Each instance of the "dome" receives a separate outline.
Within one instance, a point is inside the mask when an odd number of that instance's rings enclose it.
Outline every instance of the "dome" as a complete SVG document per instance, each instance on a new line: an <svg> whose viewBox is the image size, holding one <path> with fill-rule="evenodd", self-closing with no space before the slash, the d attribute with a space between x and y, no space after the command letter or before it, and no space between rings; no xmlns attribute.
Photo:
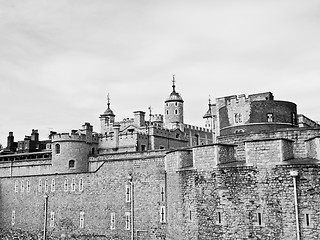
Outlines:
<svg viewBox="0 0 320 240"><path fill-rule="evenodd" d="M108 108L105 110L104 115L110 115L114 116L114 115L113 111L109 108L109 105Z"/></svg>
<svg viewBox="0 0 320 240"><path fill-rule="evenodd" d="M171 102L173 101L184 102L182 98L179 93L178 93L174 91L173 91L166 100L165 102Z"/></svg>
<svg viewBox="0 0 320 240"><path fill-rule="evenodd" d="M211 118L212 116L211 109L209 109L203 117L204 118Z"/></svg>

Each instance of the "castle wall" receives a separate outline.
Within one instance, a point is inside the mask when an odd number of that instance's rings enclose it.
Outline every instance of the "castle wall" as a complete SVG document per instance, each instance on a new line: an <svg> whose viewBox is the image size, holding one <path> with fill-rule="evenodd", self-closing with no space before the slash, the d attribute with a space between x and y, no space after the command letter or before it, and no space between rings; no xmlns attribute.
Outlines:
<svg viewBox="0 0 320 240"><path fill-rule="evenodd" d="M36 175L42 175L51 174L52 170L51 159L46 159L48 160L34 160L22 161L4 162L0 162L0 176L3 177L17 176Z"/></svg>
<svg viewBox="0 0 320 240"><path fill-rule="evenodd" d="M171 218L168 228L168 239L276 239L283 239L287 240L296 239L296 228L294 198L293 177L289 174L293 170L298 172L297 182L298 196L299 221L301 233L301 239L318 239L320 235L320 220L318 214L320 195L320 181L318 177L320 170L317 164L312 163L306 164L291 164L289 160L292 156L292 141L281 139L267 140L246 142L248 156L246 165L239 167L227 165L223 165L212 168L212 163L205 167L183 168L180 163L191 158L189 151L177 151L169 153L166 157L166 165L168 189L168 222ZM211 161L217 149L216 145L193 148L193 158L203 164L207 161Z"/></svg>
<svg viewBox="0 0 320 240"><path fill-rule="evenodd" d="M238 161L245 161L245 141L261 139L283 138L294 141L292 145L293 147L293 158L308 158L307 154L306 143L305 141L320 134L320 129L285 129L283 130L271 131L254 134L241 134L224 136L220 136L217 138L217 142L220 143L233 144L237 145L236 150L236 156Z"/></svg>
<svg viewBox="0 0 320 240"><path fill-rule="evenodd" d="M165 233L166 224L160 222L160 206L166 206L166 198L161 196L165 185L164 160L163 155L150 156L141 154L135 159L115 159L107 161L94 173L62 174L39 176L0 178L0 192L1 196L0 209L0 227L8 229L27 229L31 232L41 234L44 220L44 195L48 195L48 235L59 237L64 233L67 237L73 236L79 239L84 236L105 239L129 239L131 230L126 230L126 213L130 212L130 202L126 202L126 185L128 185L128 174L132 175L134 187L134 212L135 234L146 237L141 239L155 239ZM80 228L80 212L84 212L84 228ZM111 230L111 216L114 212L115 216L115 229ZM50 213L54 211L54 226L50 226ZM12 227L12 211L15 211L15 222ZM38 186L40 178L42 182L41 193ZM52 179L54 179L54 192L52 186ZM17 184L17 193L14 185ZM66 190L66 179L68 184ZM83 188L81 190L81 180Z"/></svg>

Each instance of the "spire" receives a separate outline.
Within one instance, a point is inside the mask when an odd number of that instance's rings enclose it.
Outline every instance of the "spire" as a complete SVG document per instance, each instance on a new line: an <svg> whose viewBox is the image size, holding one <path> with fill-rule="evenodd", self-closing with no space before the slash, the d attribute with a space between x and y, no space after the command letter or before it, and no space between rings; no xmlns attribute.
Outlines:
<svg viewBox="0 0 320 240"><path fill-rule="evenodd" d="M172 83L173 81L172 89L173 87L173 92L175 92L175 75L173 73L173 78Z"/></svg>
<svg viewBox="0 0 320 240"><path fill-rule="evenodd" d="M104 115L106 115L115 116L113 112L110 108L110 96L108 92L107 97L107 108L105 112L104 111Z"/></svg>
<svg viewBox="0 0 320 240"><path fill-rule="evenodd" d="M211 102L211 97L209 94L208 103L208 109L204 116L202 117L205 118L212 118L213 117L213 113L211 107L212 107Z"/></svg>
<svg viewBox="0 0 320 240"><path fill-rule="evenodd" d="M108 92L107 97L107 104L109 110L110 108L110 96Z"/></svg>

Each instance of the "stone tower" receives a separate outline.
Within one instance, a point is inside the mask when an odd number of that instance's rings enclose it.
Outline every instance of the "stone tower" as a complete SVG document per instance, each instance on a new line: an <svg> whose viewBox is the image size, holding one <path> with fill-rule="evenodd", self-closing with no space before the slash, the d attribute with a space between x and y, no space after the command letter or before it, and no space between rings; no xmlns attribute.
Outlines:
<svg viewBox="0 0 320 240"><path fill-rule="evenodd" d="M52 167L54 173L81 173L88 172L88 167L89 163L88 160L89 156L94 155L96 151L98 143L98 139L96 135L93 135L93 127L89 123L85 123L80 131L72 130L71 134L67 133L57 133L51 136L52 144Z"/></svg>
<svg viewBox="0 0 320 240"><path fill-rule="evenodd" d="M108 93L107 100L107 108L104 113L100 115L101 133L104 134L111 132L113 128L113 125L115 121L115 116L113 112L110 108L110 98Z"/></svg>
<svg viewBox="0 0 320 240"><path fill-rule="evenodd" d="M165 102L165 127L171 129L178 128L182 130L183 130L183 114L184 116L183 109L183 100L179 93L175 91L175 79L173 75L173 83L172 87L173 89L171 93Z"/></svg>

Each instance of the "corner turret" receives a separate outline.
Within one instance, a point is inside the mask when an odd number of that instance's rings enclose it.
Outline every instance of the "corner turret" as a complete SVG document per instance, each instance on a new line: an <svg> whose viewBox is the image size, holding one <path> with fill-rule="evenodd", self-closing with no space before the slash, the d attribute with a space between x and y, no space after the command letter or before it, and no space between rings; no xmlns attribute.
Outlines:
<svg viewBox="0 0 320 240"><path fill-rule="evenodd" d="M100 115L101 133L104 134L108 133L108 132L112 131L113 125L115 121L115 115L111 109L110 108L110 98L108 93L107 98L107 108L104 113Z"/></svg>

